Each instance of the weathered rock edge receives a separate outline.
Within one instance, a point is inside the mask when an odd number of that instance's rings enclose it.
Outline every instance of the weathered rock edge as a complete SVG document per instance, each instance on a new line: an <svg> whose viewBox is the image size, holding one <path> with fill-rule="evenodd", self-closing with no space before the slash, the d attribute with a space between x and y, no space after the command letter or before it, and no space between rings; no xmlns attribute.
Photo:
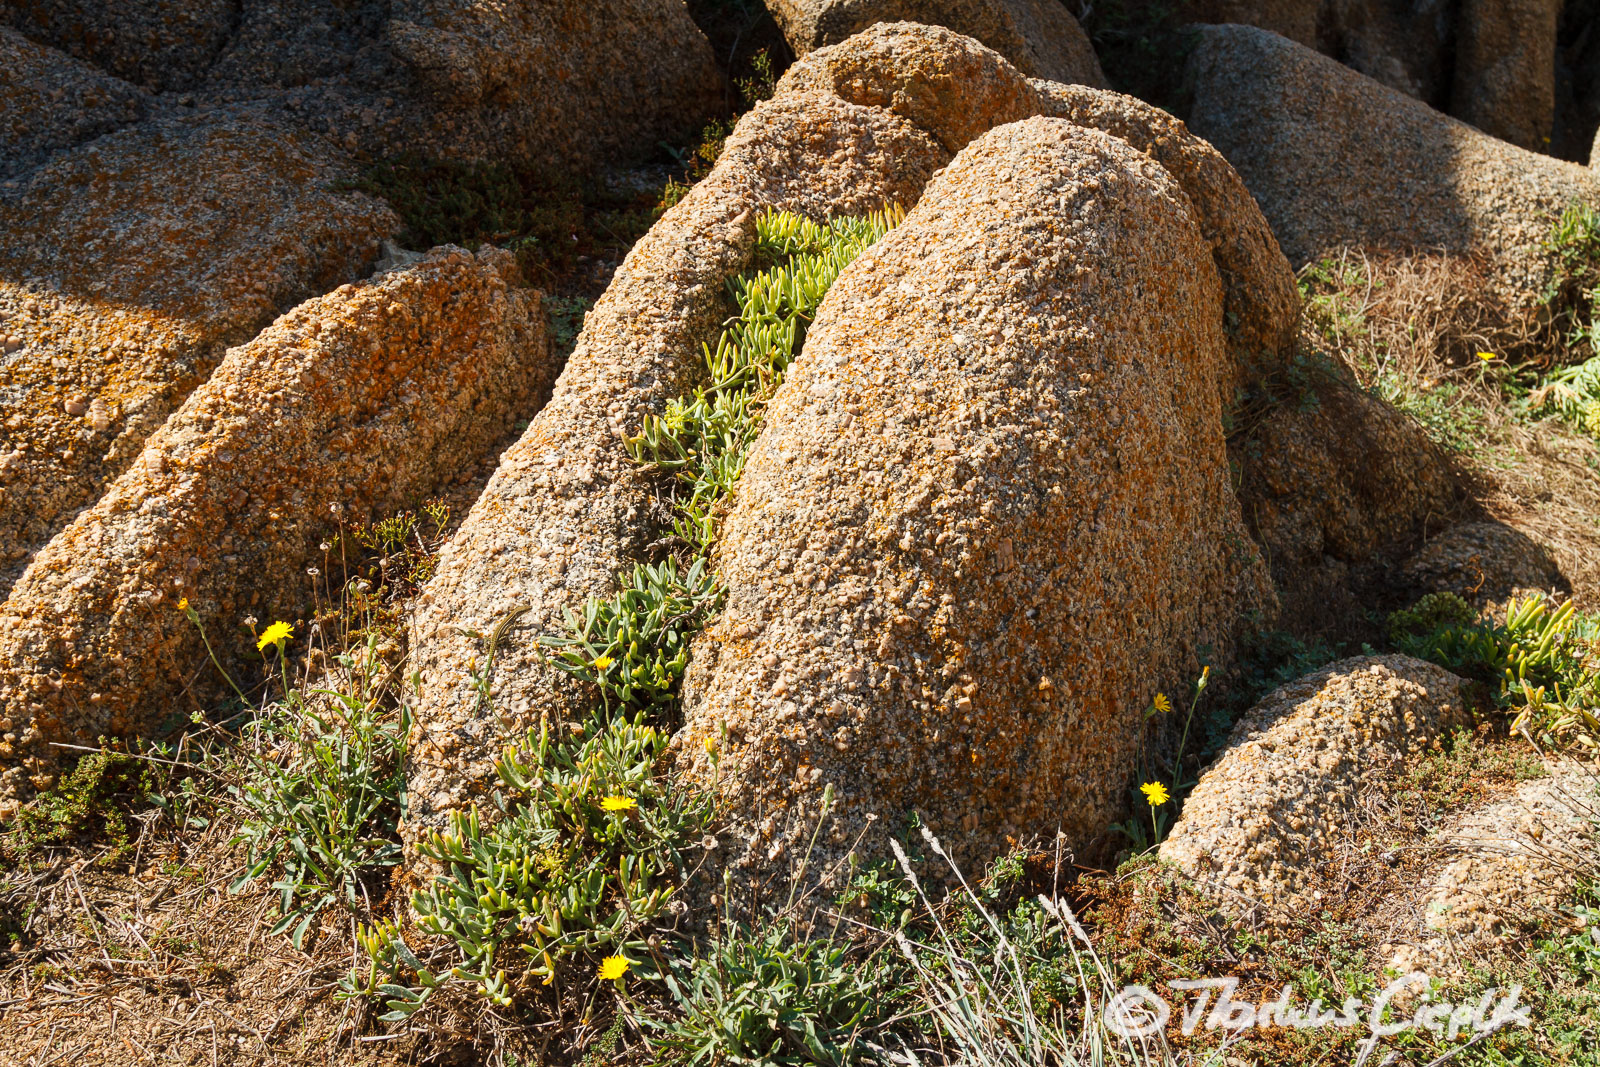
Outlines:
<svg viewBox="0 0 1600 1067"><path fill-rule="evenodd" d="M877 23L906 21L944 27L974 39L1001 54L1024 75L1066 84L1081 84L1102 88L1110 87L1088 37L1074 17L1056 0L768 0L768 5L796 56L843 41Z"/></svg>
<svg viewBox="0 0 1600 1067"><path fill-rule="evenodd" d="M48 783L56 761L50 743L94 744L99 736L146 733L168 716L221 689L198 630L176 607L181 597L198 612L213 646L234 671L253 671L236 653L250 643L244 615L291 619L311 596L307 565L321 558L317 542L339 522L368 522L416 503L477 462L546 392L553 377L539 292L516 287L511 254L490 249L476 256L447 246L411 266L306 302L226 357L216 371L147 442L137 462L38 554L0 609L0 706L4 711L0 796L16 797Z"/></svg>
<svg viewBox="0 0 1600 1067"><path fill-rule="evenodd" d="M1471 725L1468 682L1433 664L1399 655L1347 658L1276 690L1240 718L1225 749L1188 796L1182 815L1159 850L1159 857L1180 867L1226 912L1273 925L1319 910L1314 888L1336 843L1348 837L1354 825L1360 791L1368 774L1423 751L1451 727Z"/></svg>
<svg viewBox="0 0 1600 1067"><path fill-rule="evenodd" d="M1346 245L1395 251L1439 251L1487 259L1492 289L1514 307L1538 305L1556 268L1556 256L1544 245L1555 217L1574 199L1600 205L1600 176L1590 169L1516 148L1276 34L1244 25L1203 26L1186 72L1193 99L1189 125L1221 151L1254 194L1289 260L1298 266Z"/></svg>
<svg viewBox="0 0 1600 1067"><path fill-rule="evenodd" d="M370 270L382 238L400 227L385 203L335 186L351 174L349 160L313 137L247 110L220 110L184 118L150 120L57 153L13 189L0 186L0 334L10 334L0 366L0 597L5 595L30 558L136 459L145 440L220 361L228 346L246 342L286 309Z"/></svg>
<svg viewBox="0 0 1600 1067"><path fill-rule="evenodd" d="M722 793L737 842L729 859L756 872L782 874L806 851L825 784L834 786L834 805L810 870L821 872L853 847L884 851L883 834L915 810L973 870L1021 836L1062 830L1073 848L1085 848L1121 810L1150 698L1199 674L1201 650L1224 661L1249 616L1272 617L1274 598L1262 559L1250 544L1229 482L1218 381L1231 362L1222 327L1223 288L1210 249L1179 183L1150 157L1109 134L1042 116L995 128L968 145L930 184L904 222L843 272L818 311L805 350L771 404L716 550L728 607L698 639L685 688L680 765ZM716 768L700 743L708 737L724 746Z"/></svg>

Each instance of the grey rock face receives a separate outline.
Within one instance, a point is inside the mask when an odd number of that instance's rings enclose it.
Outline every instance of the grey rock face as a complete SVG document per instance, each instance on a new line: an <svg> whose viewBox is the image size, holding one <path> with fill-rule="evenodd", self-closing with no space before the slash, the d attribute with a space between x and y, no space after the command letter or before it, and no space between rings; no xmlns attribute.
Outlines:
<svg viewBox="0 0 1600 1067"><path fill-rule="evenodd" d="M145 93L133 86L47 46L36 44L10 28L0 27L0 181L7 180L38 164L53 151L78 145L142 118L146 110Z"/></svg>
<svg viewBox="0 0 1600 1067"><path fill-rule="evenodd" d="M0 18L35 40L47 43L117 76L156 91L185 89L191 87L227 45L238 18L239 0L185 0L180 4L159 0L9 0L0 10Z"/></svg>
<svg viewBox="0 0 1600 1067"><path fill-rule="evenodd" d="M1555 119L1555 64L1557 28L1563 0L1464 0L1457 18L1454 81L1450 113L1489 134L1531 151L1548 151Z"/></svg>
<svg viewBox="0 0 1600 1067"><path fill-rule="evenodd" d="M1491 285L1515 307L1538 303L1553 269L1553 257L1543 245L1554 216L1576 199L1600 204L1600 179L1585 168L1517 149L1277 35L1244 26L1207 26L1188 66L1194 97L1191 127L1221 150L1255 196L1291 262L1300 265L1342 245L1395 250L1431 249L1486 258L1491 264Z"/></svg>
<svg viewBox="0 0 1600 1067"><path fill-rule="evenodd" d="M349 152L382 156L417 150L434 158L511 160L526 165L583 167L636 157L662 140L694 133L721 103L723 81L705 40L680 0L596 0L584 3L523 0L491 5L461 0L398 0L386 4L315 0L14 0L0 7L0 18L30 37L151 91L190 91L200 102L273 106L279 120L300 126Z"/></svg>
<svg viewBox="0 0 1600 1067"><path fill-rule="evenodd" d="M769 0L769 6L797 56L840 42L878 23L905 21L943 27L972 38L997 51L1025 75L1066 84L1082 84L1104 88L1107 84L1089 39L1064 5L1055 0Z"/></svg>

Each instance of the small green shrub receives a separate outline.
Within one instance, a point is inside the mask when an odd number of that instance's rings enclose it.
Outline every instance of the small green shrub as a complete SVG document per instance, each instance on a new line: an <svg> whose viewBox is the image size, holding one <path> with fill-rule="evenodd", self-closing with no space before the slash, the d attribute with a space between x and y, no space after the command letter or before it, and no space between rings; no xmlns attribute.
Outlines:
<svg viewBox="0 0 1600 1067"><path fill-rule="evenodd" d="M560 360L565 360L573 352L587 313L594 303L586 298L547 295L544 301L550 332L550 339L552 350Z"/></svg>
<svg viewBox="0 0 1600 1067"><path fill-rule="evenodd" d="M1547 293L1547 298L1557 299L1563 286L1594 284L1600 274L1600 209L1582 201L1575 201L1567 206L1553 224L1545 245L1557 255L1559 266L1559 273Z"/></svg>
<svg viewBox="0 0 1600 1067"><path fill-rule="evenodd" d="M352 187L387 201L404 224L397 240L405 247L424 250L448 242L474 249L482 244L500 245L516 251L526 264L540 270L564 271L571 265L573 237L584 228L583 192L569 179L496 161L468 162L429 159L417 154L408 154L374 164Z"/></svg>
<svg viewBox="0 0 1600 1067"><path fill-rule="evenodd" d="M1527 406L1534 414L1554 414L1592 436L1600 438L1600 320L1600 209L1577 201L1566 208L1553 225L1545 245L1557 255L1558 269L1545 294L1556 336L1577 359L1542 376L1529 395Z"/></svg>
<svg viewBox="0 0 1600 1067"><path fill-rule="evenodd" d="M1600 354L1583 362L1561 368L1545 376L1538 387L1530 394L1529 407L1535 411L1553 413L1593 437L1600 438ZM1596 351L1600 352L1600 337L1592 340Z"/></svg>
<svg viewBox="0 0 1600 1067"><path fill-rule="evenodd" d="M1335 351L1350 350L1371 334L1364 304L1351 295L1374 285L1382 285L1381 280L1371 277L1365 260L1342 256L1336 259L1328 257L1306 266L1298 273L1297 282L1306 319Z"/></svg>
<svg viewBox="0 0 1600 1067"><path fill-rule="evenodd" d="M81 837L94 837L109 842L112 851L102 862L113 863L133 845L126 812L147 802L156 789L156 776L150 764L134 754L105 747L87 754L50 789L20 808L13 823L0 838L0 856L14 863L43 848L65 844Z"/></svg>
<svg viewBox="0 0 1600 1067"><path fill-rule="evenodd" d="M406 705L393 714L384 711L390 699L382 680L388 673L377 654L375 636L364 650L336 657L347 685L295 693L247 726L239 751L244 762L243 783L229 787L243 814L234 842L246 846L246 865L229 889L238 893L275 871L279 876L271 886L280 896L280 917L271 932L289 932L297 948L316 919L326 908L343 906L357 912L367 906L365 879L400 862L397 825L404 812L404 756L410 723Z"/></svg>
<svg viewBox="0 0 1600 1067"><path fill-rule="evenodd" d="M1463 626L1476 622L1479 613L1459 595L1451 592L1435 592L1424 596L1409 608L1398 610L1390 614L1387 621L1387 630L1392 643L1403 645L1417 635L1430 635L1437 631L1454 626Z"/></svg>
<svg viewBox="0 0 1600 1067"><path fill-rule="evenodd" d="M608 710L649 711L662 723L670 716L688 659L690 638L719 606L722 592L702 557L695 560L681 577L676 561L669 559L658 565L636 565L626 577L623 589L608 599L592 598L584 604L581 617L566 609L567 634L541 638L543 646L556 650L549 662L564 672L597 686Z"/></svg>
<svg viewBox="0 0 1600 1067"><path fill-rule="evenodd" d="M1600 982L1600 908L1579 904L1572 907L1569 911L1579 924L1577 929L1562 936L1548 940L1539 948L1542 959L1558 961L1590 982Z"/></svg>
<svg viewBox="0 0 1600 1067"><path fill-rule="evenodd" d="M499 819L486 827L476 808L452 814L448 830L427 835L418 851L443 865L446 872L412 900L421 931L450 941L462 955L449 977L473 981L490 1002L507 1006L512 998L506 955L516 953L523 964L517 972L550 982L560 964L575 954L643 957L648 949L640 932L662 914L686 869L683 843L699 839L715 807L706 793L681 789L657 773L656 765L669 740L664 732L645 723L643 712L608 719L594 717L575 731L574 743L554 743L547 723L521 749L508 748L496 765L503 791L496 799ZM421 990L388 1004L395 1018L411 1014L426 1000ZM358 990L369 995L396 978L379 981L374 969Z"/></svg>
<svg viewBox="0 0 1600 1067"><path fill-rule="evenodd" d="M711 120L702 130L698 142L685 150L665 146L683 169L683 181L673 178L669 179L655 208L657 217L681 200L692 186L709 174L721 154L727 138L733 131L739 118L762 101L770 99L775 93L778 74L769 50L762 48L751 54L745 66L747 74L731 79L739 97L732 114Z"/></svg>
<svg viewBox="0 0 1600 1067"><path fill-rule="evenodd" d="M960 887L939 901L931 898L910 857L897 841L892 845L906 881L921 905L914 921L891 935L902 970L892 988L901 1021L890 1047L912 1038L919 1048L941 1049L939 1062L991 1067L1057 1064L1062 1067L1167 1064L1179 1062L1165 1047L1118 1035L1106 1027L1106 1006L1123 984L1099 953L1067 901L1055 893L1028 896L1022 883L1023 857L1016 853L998 860L976 886L971 886L930 830L921 827L922 840L956 877Z"/></svg>
<svg viewBox="0 0 1600 1067"><path fill-rule="evenodd" d="M625 442L630 455L642 465L674 475L679 483L676 504L679 515L674 528L677 536L703 554L714 540L716 507L731 493L760 427L762 412L803 344L805 332L825 294L846 266L902 219L905 212L893 206L862 219L840 219L824 225L787 213L768 212L757 219L757 258L772 265L733 282L730 290L739 314L720 335L715 348L703 347L709 383L691 396L670 400L663 414L646 416L640 433Z"/></svg>
<svg viewBox="0 0 1600 1067"><path fill-rule="evenodd" d="M1460 620L1460 606L1435 594L1399 618L1391 616L1391 632L1397 649L1490 685L1500 706L1517 714L1512 729L1536 731L1543 742L1575 742L1591 748L1600 747L1600 618L1578 614L1571 600L1557 607L1541 594L1510 602L1504 622L1486 616L1469 621ZM1417 628L1427 616L1444 620L1430 630Z"/></svg>
<svg viewBox="0 0 1600 1067"><path fill-rule="evenodd" d="M793 923L775 922L757 930L735 922L714 933L704 954L673 958L662 979L680 1014L660 1027L653 1044L687 1064L790 1065L825 1065L835 1067L861 1062L868 1052L865 1038L886 1005L880 975L853 957L851 941L834 931L822 934L794 929Z"/></svg>
<svg viewBox="0 0 1600 1067"><path fill-rule="evenodd" d="M1398 374L1380 373L1375 380L1372 391L1378 397L1416 421L1435 444L1456 453L1470 453L1480 450L1485 444L1484 436L1487 414L1483 408L1468 400L1463 390L1452 382L1437 382L1430 388L1420 388Z"/></svg>

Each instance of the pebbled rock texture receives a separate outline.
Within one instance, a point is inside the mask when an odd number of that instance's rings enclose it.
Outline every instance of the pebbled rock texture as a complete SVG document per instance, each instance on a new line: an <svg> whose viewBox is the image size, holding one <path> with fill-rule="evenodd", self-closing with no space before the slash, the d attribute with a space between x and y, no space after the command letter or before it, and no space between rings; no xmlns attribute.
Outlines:
<svg viewBox="0 0 1600 1067"><path fill-rule="evenodd" d="M1248 405L1235 416L1229 451L1237 470L1238 497L1247 525L1269 560L1282 603L1284 625L1300 635L1359 635L1378 587L1386 587L1391 562L1405 558L1426 535L1456 518L1465 499L1450 464L1412 419L1361 390L1342 373L1331 372L1314 374L1309 396L1295 390L1270 400L1259 415Z"/></svg>
<svg viewBox="0 0 1600 1067"><path fill-rule="evenodd" d="M1456 18L1454 81L1450 109L1453 115L1493 136L1534 152L1548 152L1555 120L1557 28L1564 0L1463 0Z"/></svg>
<svg viewBox="0 0 1600 1067"><path fill-rule="evenodd" d="M1419 902L1422 921L1413 941L1393 947L1392 965L1402 972L1417 969L1440 975L1466 969L1463 964L1546 924L1569 921L1568 910L1585 871L1592 866L1596 820L1600 818L1599 781L1592 766L1561 761L1549 776L1522 783L1511 797L1468 812L1439 837L1446 862L1436 868Z"/></svg>
<svg viewBox="0 0 1600 1067"><path fill-rule="evenodd" d="M447 246L410 267L338 289L292 310L248 344L232 349L217 370L147 442L139 459L103 496L39 553L0 609L0 704L6 719L0 746L0 787L9 801L49 782L54 764L49 742L93 743L98 736L142 732L221 688L196 628L176 607L183 596L199 614L213 647L235 673L255 671L235 653L251 645L244 617L293 619L311 595L307 565L322 558L316 543L340 522L367 522L416 503L449 484L539 404L553 377L539 292L516 287L511 254L491 249L477 256Z"/></svg>
<svg viewBox="0 0 1600 1067"><path fill-rule="evenodd" d="M1064 5L1054 0L768 0L768 6L797 56L842 41L878 23L903 21L943 27L978 41L1002 55L1024 75L1062 83L1108 87L1088 37Z"/></svg>
<svg viewBox="0 0 1600 1067"><path fill-rule="evenodd" d="M1130 96L1089 88L1034 81L1045 114L1069 120L1078 125L1107 132L1146 153L1172 175L1184 191L1210 247L1224 285L1224 313L1230 340L1237 351L1238 386L1275 365L1278 356L1294 349L1300 316L1300 300L1294 276L1263 215L1239 176L1218 151L1167 112Z"/></svg>
<svg viewBox="0 0 1600 1067"><path fill-rule="evenodd" d="M143 118L147 108L146 94L133 86L49 47L34 43L13 30L0 26L0 181L11 179L37 164L54 151L78 145Z"/></svg>
<svg viewBox="0 0 1600 1067"><path fill-rule="evenodd" d="M1400 251L1431 249L1488 260L1491 288L1515 307L1537 306L1555 267L1554 257L1543 245L1554 216L1575 199L1600 204L1600 178L1586 168L1527 152L1480 132L1282 37L1247 26L1206 26L1189 61L1188 78L1194 96L1190 127L1221 150L1255 196L1292 264L1300 265L1343 245Z"/></svg>
<svg viewBox="0 0 1600 1067"><path fill-rule="evenodd" d="M0 9L0 18L33 39L58 47L73 57L155 91L189 89L228 44L239 17L240 0L8 0Z"/></svg>
<svg viewBox="0 0 1600 1067"><path fill-rule="evenodd" d="M700 347L730 311L724 284L752 262L757 212L772 207L816 217L867 213L887 202L914 203L925 182L949 157L928 135L902 118L816 92L785 91L741 119L715 168L634 247L591 312L549 403L511 449L441 557L436 576L423 592L413 620L412 649L423 682L411 754L408 838L481 795L492 777L492 757L545 710L577 716L590 696L540 662L538 635L559 632L563 609L612 590L615 572L642 555L661 529L653 514L654 487L625 453L623 436L636 432L643 415L688 389L705 370ZM485 650L465 629L487 634L507 612L527 608L497 646L492 697L502 722L477 718L469 671Z"/></svg>
<svg viewBox="0 0 1600 1067"><path fill-rule="evenodd" d="M1425 544L1401 566L1401 576L1420 593L1448 590L1479 606L1522 592L1558 590L1567 584L1550 547L1521 530L1497 521L1472 521L1453 526Z"/></svg>
<svg viewBox="0 0 1600 1067"><path fill-rule="evenodd" d="M825 785L837 792L814 871L843 856L877 816L880 830L918 809L964 865L980 864L1022 834L1063 832L1080 848L1118 813L1151 696L1198 673L1200 649L1225 657L1244 615L1273 607L1264 566L1245 533L1228 481L1218 383L1230 370L1219 310L1224 296L1210 248L1178 183L1150 158L1119 139L1057 119L1036 118L992 129L966 148L931 183L905 221L846 270L825 300L748 461L716 553L728 607L697 640L685 690L679 762L704 781L716 777L700 741L725 737L719 783L742 840L730 860L763 871L782 871L805 850Z"/></svg>
<svg viewBox="0 0 1600 1067"><path fill-rule="evenodd" d="M1039 114L1042 107L1037 92L1025 76L992 49L943 27L902 22L878 24L842 43L815 51L787 70L777 85L778 96L814 93L893 113L929 134L951 154L994 126Z"/></svg>
<svg viewBox="0 0 1600 1067"><path fill-rule="evenodd" d="M709 46L680 0L516 0L492 5L468 0L394 0L384 32L384 45L421 87L408 110L435 133L430 141L456 144L455 153L542 163L553 157L583 164L634 156L660 139L691 132L721 105L723 82ZM411 143L419 131L401 128L388 137L391 152ZM449 136L456 122L465 136Z"/></svg>
<svg viewBox="0 0 1600 1067"><path fill-rule="evenodd" d="M327 0L10 0L0 7L0 21L143 88L163 93L162 108L253 105L363 158L423 150L437 159L506 160L537 167L582 168L637 158L658 144L692 135L723 105L724 82L709 47L681 0L514 0L491 4L467 0L392 0L383 4Z"/></svg>
<svg viewBox="0 0 1600 1067"><path fill-rule="evenodd" d="M1403 655L1348 658L1272 692L1239 720L1224 751L1202 775L1158 855L1181 868L1225 911L1271 924L1318 910L1312 888L1335 841L1351 834L1363 777L1421 752L1450 727L1470 724L1465 681L1441 668Z"/></svg>
<svg viewBox="0 0 1600 1067"><path fill-rule="evenodd" d="M284 309L365 271L377 256L379 239L399 228L388 207L361 194L334 191L344 166L317 140L250 114L210 113L189 118L142 122L56 156L12 187L0 187L0 585L2 596L30 556L136 458L147 437L220 360L226 346L246 341Z"/></svg>
<svg viewBox="0 0 1600 1067"><path fill-rule="evenodd" d="M698 351L727 313L724 282L749 264L755 213L765 208L794 210L816 218L864 213L890 200L911 206L932 174L975 134L1043 109L1039 91L992 50L941 27L882 23L839 45L819 49L795 64L780 82L776 97L740 121L715 171L639 243L590 315L553 398L505 460L444 554L414 619L413 647L424 680L412 757L410 836L483 793L490 781L492 756L543 709L576 716L592 697L539 662L537 636L560 629L563 609L612 590L615 571L642 556L662 531L651 482L639 476L620 443L648 413L689 388L703 371ZM508 613L526 608L497 645L493 698L505 721L485 721L474 715L469 670L485 651L469 631L487 635ZM1150 122L1154 147L1204 174L1199 147L1129 102L1128 136ZM1219 232L1257 235L1270 242L1263 223L1218 222ZM1292 283L1280 258L1276 282L1262 253L1260 288ZM1187 174L1178 180L1204 200L1212 183ZM1220 220L1221 208L1208 204L1206 218ZM1248 288L1229 278L1227 292Z"/></svg>

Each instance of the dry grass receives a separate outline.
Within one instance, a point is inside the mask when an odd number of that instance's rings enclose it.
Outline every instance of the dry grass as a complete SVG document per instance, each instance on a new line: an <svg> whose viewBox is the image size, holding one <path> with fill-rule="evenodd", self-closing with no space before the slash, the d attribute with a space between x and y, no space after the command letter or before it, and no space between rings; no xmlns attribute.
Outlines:
<svg viewBox="0 0 1600 1067"><path fill-rule="evenodd" d="M102 850L56 848L8 876L0 908L16 927L19 938L0 977L0 1062L37 1065L87 1063L168 1064L389 1063L411 1049L363 1041L360 1006L337 1002L332 995L351 962L348 941L332 929L301 953L282 937L268 936L274 898L264 893L232 896L226 890L238 861L228 843L230 824L220 819L198 837L171 832L155 812L147 814L134 858L124 866L101 867Z"/></svg>
<svg viewBox="0 0 1600 1067"><path fill-rule="evenodd" d="M1481 263L1441 254L1376 256L1349 249L1302 272L1310 339L1322 355L1346 364L1361 383L1415 417L1436 441L1456 454L1463 481L1483 512L1550 545L1581 609L1600 609L1600 443L1554 418L1531 418L1521 402L1543 373L1573 357L1544 316L1511 310L1490 292Z"/></svg>

